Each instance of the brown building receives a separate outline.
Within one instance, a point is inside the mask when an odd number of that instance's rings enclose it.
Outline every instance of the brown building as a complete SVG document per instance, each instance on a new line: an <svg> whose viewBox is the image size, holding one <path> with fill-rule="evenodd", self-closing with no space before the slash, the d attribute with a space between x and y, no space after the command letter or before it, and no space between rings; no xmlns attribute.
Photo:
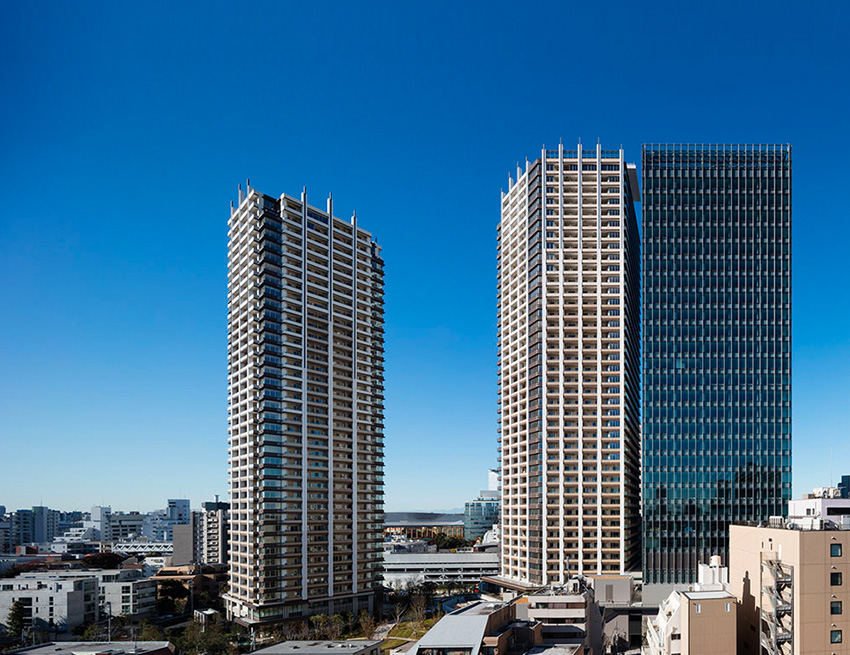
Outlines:
<svg viewBox="0 0 850 655"><path fill-rule="evenodd" d="M160 583L166 580L175 580L181 583L188 590L192 590L196 595L202 592L206 592L213 596L219 595L222 583L226 583L228 578L226 565L188 565L184 566L177 566L163 567L150 578Z"/></svg>
<svg viewBox="0 0 850 655"><path fill-rule="evenodd" d="M401 535L411 540L430 539L442 534L448 537L453 537L464 538L464 526L462 521L457 522L436 523L428 524L409 524L401 523L385 524L384 529L384 538L396 535Z"/></svg>
<svg viewBox="0 0 850 655"><path fill-rule="evenodd" d="M781 524L773 527L730 526L730 582L732 590L740 601L741 610L738 633L740 655L761 654L850 654L850 530L802 530L790 529Z"/></svg>

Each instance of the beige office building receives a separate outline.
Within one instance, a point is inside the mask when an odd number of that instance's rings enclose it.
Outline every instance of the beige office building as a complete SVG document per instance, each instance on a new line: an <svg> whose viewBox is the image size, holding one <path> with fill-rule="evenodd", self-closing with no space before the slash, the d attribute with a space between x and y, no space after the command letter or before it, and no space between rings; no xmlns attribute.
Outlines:
<svg viewBox="0 0 850 655"><path fill-rule="evenodd" d="M639 310L639 238L633 202L640 199L634 165L626 164L622 150L611 151L579 146L574 150L543 150L540 158L520 169L502 194L501 219L498 231L498 334L502 519L501 578L519 585L565 584L571 574L613 574L639 567Z"/></svg>
<svg viewBox="0 0 850 655"><path fill-rule="evenodd" d="M732 525L730 529L730 584L741 605L741 619L739 623L739 653L743 655L755 654L838 655L850 653L850 530L801 530L782 527L753 527Z"/></svg>
<svg viewBox="0 0 850 655"><path fill-rule="evenodd" d="M286 195L271 198L248 186L229 219L228 310L228 371L231 511L229 560L229 589L224 598L228 617L249 626L315 614L353 613L372 608L379 580L383 495L383 263L378 245L353 216L350 222L334 217L331 199L324 210L308 205L306 191L297 199Z"/></svg>

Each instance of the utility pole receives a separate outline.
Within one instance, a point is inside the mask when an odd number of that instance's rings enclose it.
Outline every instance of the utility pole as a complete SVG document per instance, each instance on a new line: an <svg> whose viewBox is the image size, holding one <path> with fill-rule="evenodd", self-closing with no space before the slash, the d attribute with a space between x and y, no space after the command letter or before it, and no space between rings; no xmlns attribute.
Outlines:
<svg viewBox="0 0 850 655"><path fill-rule="evenodd" d="M107 641L110 642L112 641L111 625L112 624L111 601L104 601L104 608L108 608L107 613Z"/></svg>

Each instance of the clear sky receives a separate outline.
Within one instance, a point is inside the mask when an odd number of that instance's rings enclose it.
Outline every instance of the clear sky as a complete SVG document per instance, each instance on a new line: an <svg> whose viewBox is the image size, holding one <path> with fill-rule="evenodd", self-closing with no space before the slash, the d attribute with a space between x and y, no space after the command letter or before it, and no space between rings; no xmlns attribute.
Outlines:
<svg viewBox="0 0 850 655"><path fill-rule="evenodd" d="M847 166L850 143L850 61L846 30L850 14L847 3L658 3L340 2L299 3L131 2L6 2L0 22L0 181L3 201L0 210L0 503L14 509L41 503L64 510L108 502L119 509L154 509L171 497L189 497L195 504L226 493L226 223L241 180L270 195L307 193L319 207L332 191L338 216L357 216L383 245L386 264L386 510L456 508L486 485L486 469L496 464L495 239L500 193L517 161L537 157L544 143L623 145L628 159L638 162L643 142L787 142L793 144L794 495L850 471L850 231Z"/></svg>

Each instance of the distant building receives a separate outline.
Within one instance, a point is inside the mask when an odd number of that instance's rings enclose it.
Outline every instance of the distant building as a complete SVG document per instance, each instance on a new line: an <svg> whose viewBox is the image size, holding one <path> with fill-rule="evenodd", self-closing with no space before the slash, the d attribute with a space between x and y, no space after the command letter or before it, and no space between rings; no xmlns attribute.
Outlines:
<svg viewBox="0 0 850 655"><path fill-rule="evenodd" d="M729 590L728 568L720 566L720 557L714 556L710 565L698 564L698 582L689 591L675 591L661 604L658 614L647 621L646 642L641 651L642 655L736 655L738 600ZM760 651L752 651L755 655Z"/></svg>
<svg viewBox="0 0 850 655"><path fill-rule="evenodd" d="M155 541L173 541L173 530L175 525L188 525L190 521L190 501L186 499L168 499L166 509L148 514L143 524L142 531L143 535Z"/></svg>
<svg viewBox="0 0 850 655"><path fill-rule="evenodd" d="M30 509L20 509L10 515L10 524L9 546L10 553L16 546L30 544L47 543L51 542L58 535L59 512L43 506L35 506Z"/></svg>
<svg viewBox="0 0 850 655"><path fill-rule="evenodd" d="M730 526L729 541L731 587L741 606L738 652L756 654L762 652L772 655L809 655L847 651L845 646L850 640L850 598L846 590L850 584L850 530L820 529L792 530L793 522L773 521L771 527Z"/></svg>
<svg viewBox="0 0 850 655"><path fill-rule="evenodd" d="M497 575L499 568L499 553L445 552L434 553L383 553L383 579L386 586L403 590L409 583L416 584L428 582L443 586L470 586L479 584L483 576Z"/></svg>
<svg viewBox="0 0 850 655"><path fill-rule="evenodd" d="M11 521L0 518L0 554L10 553L12 551L11 540Z"/></svg>
<svg viewBox="0 0 850 655"><path fill-rule="evenodd" d="M384 538L394 535L402 535L409 539L415 540L420 539L429 539L441 534L452 537L464 538L464 514L448 514L421 512L385 512L384 517Z"/></svg>
<svg viewBox="0 0 850 655"><path fill-rule="evenodd" d="M253 651L254 655L379 655L383 640L361 640L357 639L344 641L286 641Z"/></svg>
<svg viewBox="0 0 850 655"><path fill-rule="evenodd" d="M850 498L850 475L843 475L838 485L840 492L841 498L846 499Z"/></svg>
<svg viewBox="0 0 850 655"><path fill-rule="evenodd" d="M97 553L101 552L101 536L98 530L93 527L74 527L57 537L49 544L49 550L53 553L83 555Z"/></svg>
<svg viewBox="0 0 850 655"><path fill-rule="evenodd" d="M146 519L146 515L133 511L135 512L118 512L105 514L101 520L101 525L104 525L102 535L103 541L114 542L126 542L134 540L142 536L144 526Z"/></svg>
<svg viewBox="0 0 850 655"><path fill-rule="evenodd" d="M789 501L788 514L788 521L792 527L800 529L818 530L823 529L838 529L850 522L850 499L842 499L839 494L818 497L814 496L808 496L802 499L796 499Z"/></svg>
<svg viewBox="0 0 850 655"><path fill-rule="evenodd" d="M19 600L24 604L25 618L25 626L45 630L70 631L82 624L96 622L99 618L98 587L97 579L93 576L74 579L64 579L54 576L46 576L38 578L19 577L0 580L0 616L4 623L14 602Z"/></svg>
<svg viewBox="0 0 850 655"><path fill-rule="evenodd" d="M189 524L183 525L175 525L173 529L173 541L174 545L173 564L179 566L195 563L206 564L226 564L228 560L229 520L229 503L215 501L203 503L204 510L191 512Z"/></svg>
<svg viewBox="0 0 850 655"><path fill-rule="evenodd" d="M527 652L543 643L541 622L519 619L518 614L522 608L518 603L480 602L451 612L443 617L408 651L408 655L492 655L502 655Z"/></svg>
<svg viewBox="0 0 850 655"><path fill-rule="evenodd" d="M482 490L478 498L465 503L464 521L464 539L470 541L484 536L486 532L492 529L493 525L499 523L500 509L499 492L495 490Z"/></svg>

